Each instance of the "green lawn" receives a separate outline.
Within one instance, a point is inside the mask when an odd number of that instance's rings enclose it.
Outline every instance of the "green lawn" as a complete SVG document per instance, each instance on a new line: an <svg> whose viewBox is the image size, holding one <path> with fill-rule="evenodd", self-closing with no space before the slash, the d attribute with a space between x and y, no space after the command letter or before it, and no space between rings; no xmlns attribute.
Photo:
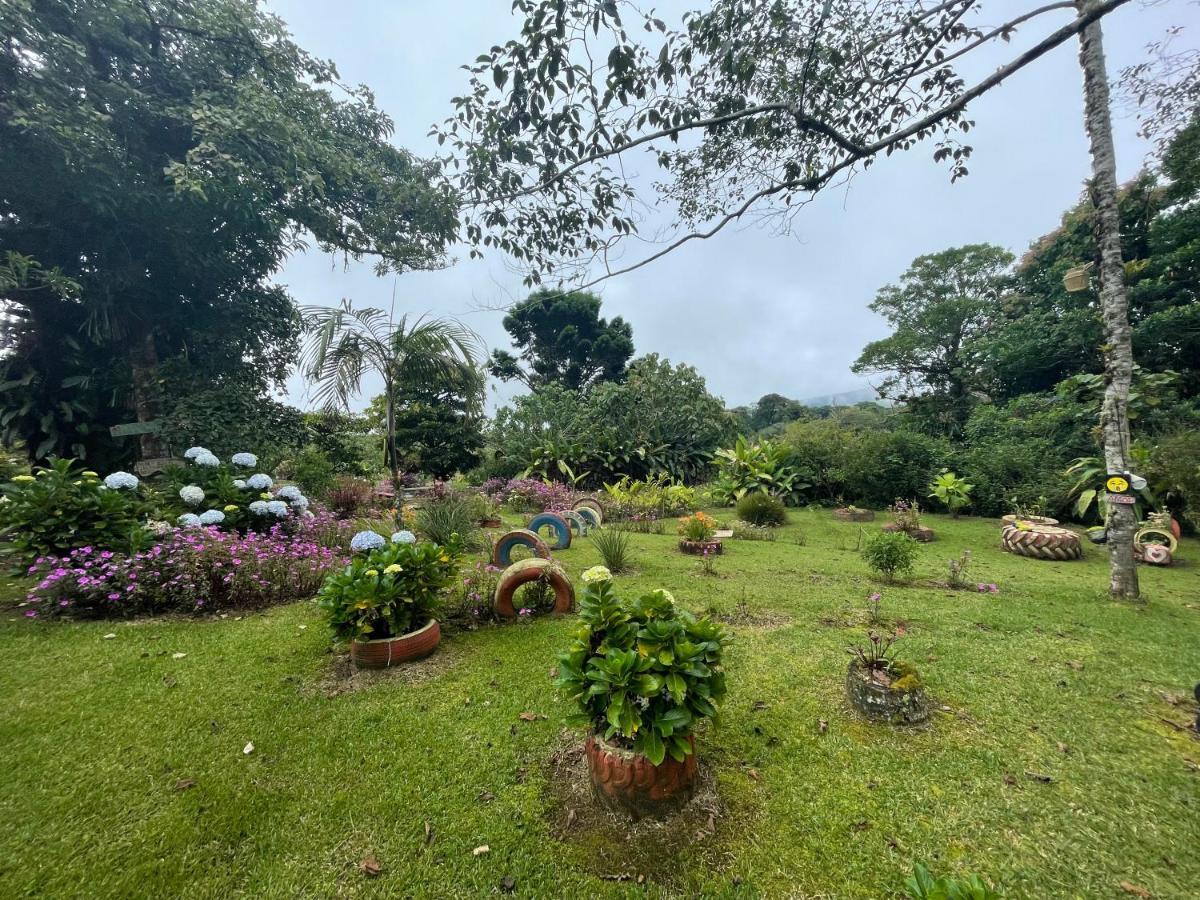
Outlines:
<svg viewBox="0 0 1200 900"><path fill-rule="evenodd" d="M436 656L406 672L343 678L316 607L305 602L242 618L78 623L27 621L16 610L0 615L0 896L476 897L491 894L511 875L517 896L888 897L898 890L916 859L938 872L978 872L1013 898L1131 897L1122 881L1162 898L1195 898L1200 881L1200 740L1171 726L1194 717L1191 703L1171 704L1200 678L1200 542L1186 541L1175 569L1141 570L1146 606L1110 602L1104 595L1107 560L1091 545L1083 562L1047 564L1000 553L997 521L928 517L940 540L923 548L915 583L883 588L883 615L905 627L904 656L920 666L938 710L927 729L897 730L863 723L844 702L845 647L863 633L865 596L875 587L854 549L859 527L804 510L774 543L729 541L715 577L705 577L668 535L635 537L639 573L617 579L623 592L664 585L687 607L727 617L735 642L728 653L730 693L721 720L698 739L703 762L715 780L696 810L668 826L641 825L631 835L582 803L571 748L580 738L559 724L569 709L549 685L554 656L574 624L570 618L447 633ZM948 559L967 547L975 553L972 580L999 583L998 596L939 588ZM585 540L557 556L574 577L599 559ZM384 868L374 879L358 868L372 854Z"/></svg>

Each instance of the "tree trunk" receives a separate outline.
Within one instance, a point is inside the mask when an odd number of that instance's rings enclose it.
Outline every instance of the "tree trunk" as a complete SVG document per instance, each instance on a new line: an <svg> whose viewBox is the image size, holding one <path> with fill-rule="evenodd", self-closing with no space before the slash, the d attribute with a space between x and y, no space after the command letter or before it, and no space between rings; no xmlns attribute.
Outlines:
<svg viewBox="0 0 1200 900"><path fill-rule="evenodd" d="M1093 228L1100 283L1100 304L1105 336L1104 358L1106 387L1101 413L1106 468L1109 473L1127 472L1130 464L1130 429L1127 409L1133 369L1132 344L1118 214L1115 154L1111 129L1109 93L1100 20L1085 26L1080 37L1080 63L1084 74L1085 122L1090 144L1092 175L1089 188L1093 209ZM1110 557L1110 594L1115 598L1137 599L1140 593L1132 545L1136 523L1133 505L1107 504L1107 545ZM1095 0L1075 0L1080 15L1093 5Z"/></svg>
<svg viewBox="0 0 1200 900"><path fill-rule="evenodd" d="M159 415L158 387L155 381L159 361L153 332L147 332L131 350L131 374L132 392L137 422L147 422L155 420ZM164 453L162 442L158 434L144 434L139 437L141 460L163 457Z"/></svg>
<svg viewBox="0 0 1200 900"><path fill-rule="evenodd" d="M401 524L403 503L396 442L395 403L395 393L394 386L391 381L385 381L386 399L386 449L387 463L390 470L395 506L395 515L397 527Z"/></svg>

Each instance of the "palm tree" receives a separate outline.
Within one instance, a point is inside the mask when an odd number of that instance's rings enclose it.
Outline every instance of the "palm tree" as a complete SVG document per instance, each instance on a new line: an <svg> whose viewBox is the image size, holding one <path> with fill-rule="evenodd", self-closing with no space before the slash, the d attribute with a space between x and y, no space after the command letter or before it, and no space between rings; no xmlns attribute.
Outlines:
<svg viewBox="0 0 1200 900"><path fill-rule="evenodd" d="M303 312L308 341L300 365L306 377L316 385L315 398L328 410L348 410L350 399L360 392L363 374L376 373L383 379L386 402L386 438L385 455L398 501L400 495L399 458L396 442L395 398L400 385L416 380L427 384L470 385L477 383L482 343L476 334L457 320L402 316L396 321L391 314L375 308L354 309L351 300L344 299L339 307L304 307ZM473 393L475 402L481 404L482 390Z"/></svg>

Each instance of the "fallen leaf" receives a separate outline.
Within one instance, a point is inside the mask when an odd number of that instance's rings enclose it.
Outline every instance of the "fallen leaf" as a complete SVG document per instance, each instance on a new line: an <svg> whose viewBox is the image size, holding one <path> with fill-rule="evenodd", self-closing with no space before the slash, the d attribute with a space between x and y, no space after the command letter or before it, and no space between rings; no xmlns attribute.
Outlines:
<svg viewBox="0 0 1200 900"><path fill-rule="evenodd" d="M1080 671L1084 669L1084 665L1081 661L1075 660L1070 660L1072 661L1067 661L1066 665L1072 669L1076 671Z"/></svg>
<svg viewBox="0 0 1200 900"><path fill-rule="evenodd" d="M1030 771L1026 771L1025 774L1030 779L1046 784L1051 784L1054 780L1052 776L1046 774Z"/></svg>
<svg viewBox="0 0 1200 900"><path fill-rule="evenodd" d="M823 734L827 733L828 729L828 721L824 719L820 719L818 723L818 727L819 733Z"/></svg>
<svg viewBox="0 0 1200 900"><path fill-rule="evenodd" d="M541 718L545 718L545 716L541 716L535 713L526 711L519 714L519 720L526 722L534 722Z"/></svg>
<svg viewBox="0 0 1200 900"><path fill-rule="evenodd" d="M181 659L186 658L187 654L182 652L177 652L172 655L173 659L177 660Z"/></svg>
<svg viewBox="0 0 1200 900"><path fill-rule="evenodd" d="M1148 889L1124 880L1119 883L1119 887L1124 891L1142 898L1151 898L1153 895Z"/></svg>
<svg viewBox="0 0 1200 900"><path fill-rule="evenodd" d="M118 636L114 633L108 633L103 636L103 639L107 640L114 639Z"/></svg>
<svg viewBox="0 0 1200 900"><path fill-rule="evenodd" d="M425 821L424 825L425 835L425 844L427 845L431 844L434 838L434 830L429 822Z"/></svg>
<svg viewBox="0 0 1200 900"><path fill-rule="evenodd" d="M196 786L197 782L191 778L180 778L174 785L174 790L178 791L182 791L190 789Z"/></svg>
<svg viewBox="0 0 1200 900"><path fill-rule="evenodd" d="M761 711L767 709L768 705L765 701L761 700L756 700L752 705L752 711Z"/></svg>
<svg viewBox="0 0 1200 900"><path fill-rule="evenodd" d="M306 624L301 624L298 626L299 630L306 630L307 626Z"/></svg>
<svg viewBox="0 0 1200 900"><path fill-rule="evenodd" d="M473 855L477 857L486 854L490 853L490 846L485 844L477 847L472 851Z"/></svg>
<svg viewBox="0 0 1200 900"><path fill-rule="evenodd" d="M747 769L747 774L750 778L756 782L760 780L760 774L757 769L753 768Z"/></svg>
<svg viewBox="0 0 1200 900"><path fill-rule="evenodd" d="M1068 744L1061 742L1057 742L1057 747L1060 753L1067 754L1071 753L1071 749Z"/></svg>
<svg viewBox="0 0 1200 900"><path fill-rule="evenodd" d="M244 755L249 755L254 752L255 748L252 742L248 742L243 749Z"/></svg>
<svg viewBox="0 0 1200 900"><path fill-rule="evenodd" d="M382 864L372 854L363 859L359 865L360 870L366 875L372 877L377 877L382 873L383 869Z"/></svg>
<svg viewBox="0 0 1200 900"><path fill-rule="evenodd" d="M576 809L570 808L567 815L565 827L569 829L574 823L577 817Z"/></svg>
<svg viewBox="0 0 1200 900"><path fill-rule="evenodd" d="M1017 783L1015 776L1010 773L1005 773L1003 780L1005 784L1011 786Z"/></svg>
<svg viewBox="0 0 1200 900"><path fill-rule="evenodd" d="M495 799L495 795L491 791L484 790L479 793L476 798L476 802L485 803L490 803Z"/></svg>

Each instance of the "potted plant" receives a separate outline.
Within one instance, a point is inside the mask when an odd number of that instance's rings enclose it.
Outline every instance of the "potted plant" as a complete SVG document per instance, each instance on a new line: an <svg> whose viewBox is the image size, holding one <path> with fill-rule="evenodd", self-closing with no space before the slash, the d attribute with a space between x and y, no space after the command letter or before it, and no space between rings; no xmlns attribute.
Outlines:
<svg viewBox="0 0 1200 900"><path fill-rule="evenodd" d="M722 658L726 638L721 627L707 618L698 618L677 607L669 592L657 589L631 601L617 597L609 571L598 565L584 573L585 591L578 608L583 624L569 650L559 656L557 684L578 704L580 712L569 721L589 729L585 749L591 780L602 803L629 812L635 818L666 815L688 802L694 790L697 765L694 731L699 721L714 716L726 690Z"/></svg>
<svg viewBox="0 0 1200 900"><path fill-rule="evenodd" d="M360 666L378 668L428 656L440 641L440 627L434 615L442 589L449 584L457 570L462 548L456 539L444 546L429 542L392 542L366 547L344 570L329 577L318 594L319 605L326 612L337 639L349 640L351 658Z"/></svg>
<svg viewBox="0 0 1200 900"><path fill-rule="evenodd" d="M860 508L854 505L848 505L835 508L833 512L833 517L841 521L860 522L873 521L875 516L874 511L867 509Z"/></svg>
<svg viewBox="0 0 1200 900"><path fill-rule="evenodd" d="M846 684L847 695L852 705L871 720L894 724L917 724L928 720L928 703L919 674L911 665L896 658L895 643L897 639L895 634L884 637L872 631L865 646L856 646L849 649L852 658L848 668Z"/></svg>
<svg viewBox="0 0 1200 900"><path fill-rule="evenodd" d="M935 536L933 530L922 525L920 519L921 510L919 504L914 500L906 500L898 498L889 509L893 513L894 522L882 527L885 532L903 532L915 540L923 543L933 541Z"/></svg>
<svg viewBox="0 0 1200 900"><path fill-rule="evenodd" d="M703 512L697 512L679 519L678 532L681 538L679 546L682 552L697 555L723 553L722 542L714 538L717 525L715 519Z"/></svg>

